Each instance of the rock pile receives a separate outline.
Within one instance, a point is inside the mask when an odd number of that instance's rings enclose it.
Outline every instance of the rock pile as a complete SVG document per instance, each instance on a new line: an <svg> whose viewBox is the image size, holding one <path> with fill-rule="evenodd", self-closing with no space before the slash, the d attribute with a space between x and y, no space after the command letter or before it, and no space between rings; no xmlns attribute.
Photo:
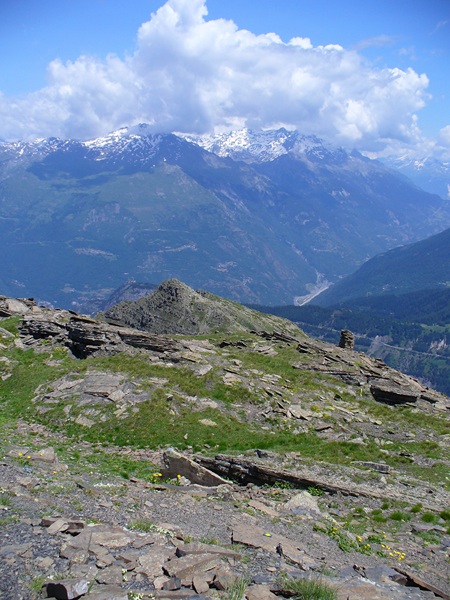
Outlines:
<svg viewBox="0 0 450 600"><path fill-rule="evenodd" d="M353 350L354 348L354 336L352 332L348 330L342 330L340 336L340 340L338 345L341 349L342 348Z"/></svg>

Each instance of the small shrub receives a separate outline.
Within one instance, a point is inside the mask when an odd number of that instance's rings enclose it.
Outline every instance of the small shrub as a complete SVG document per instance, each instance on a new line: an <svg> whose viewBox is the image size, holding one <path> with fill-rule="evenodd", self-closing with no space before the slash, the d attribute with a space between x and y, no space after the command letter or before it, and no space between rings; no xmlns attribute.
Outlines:
<svg viewBox="0 0 450 600"><path fill-rule="evenodd" d="M388 520L387 519L383 514L383 513L381 509L376 509L372 510L371 515L372 520L378 523L384 523Z"/></svg>
<svg viewBox="0 0 450 600"><path fill-rule="evenodd" d="M322 496L324 493L325 492L321 489L313 486L311 486L307 488L308 493L313 496Z"/></svg>
<svg viewBox="0 0 450 600"><path fill-rule="evenodd" d="M48 579L44 576L36 576L29 584L29 586L30 590L36 594L40 594L43 587L47 580Z"/></svg>
<svg viewBox="0 0 450 600"><path fill-rule="evenodd" d="M338 600L337 592L335 588L318 578L288 578L287 576L280 578L280 584L284 590L293 594L294 600Z"/></svg>
<svg viewBox="0 0 450 600"><path fill-rule="evenodd" d="M433 513L429 512L425 512L421 517L421 520L426 523L435 524L439 523L439 516Z"/></svg>
<svg viewBox="0 0 450 600"><path fill-rule="evenodd" d="M422 511L423 505L420 503L419 503L415 505L411 508L411 513L417 514L418 513Z"/></svg>
<svg viewBox="0 0 450 600"><path fill-rule="evenodd" d="M128 526L130 530L148 533L148 532L153 531L154 531L156 526L155 527L154 523L149 520L145 519L138 519L138 520L131 522Z"/></svg>
<svg viewBox="0 0 450 600"><path fill-rule="evenodd" d="M6 493L0 493L0 506L5 507L10 507L12 502L10 494Z"/></svg>
<svg viewBox="0 0 450 600"><path fill-rule="evenodd" d="M248 581L246 577L241 577L231 584L225 594L222 598L224 600L240 600L244 597L245 591L248 585Z"/></svg>
<svg viewBox="0 0 450 600"><path fill-rule="evenodd" d="M439 516L446 521L450 521L450 509L445 509L439 513Z"/></svg>
<svg viewBox="0 0 450 600"><path fill-rule="evenodd" d="M393 511L389 516L390 519L399 522L405 522L410 520L411 518L411 514L403 512L404 511Z"/></svg>

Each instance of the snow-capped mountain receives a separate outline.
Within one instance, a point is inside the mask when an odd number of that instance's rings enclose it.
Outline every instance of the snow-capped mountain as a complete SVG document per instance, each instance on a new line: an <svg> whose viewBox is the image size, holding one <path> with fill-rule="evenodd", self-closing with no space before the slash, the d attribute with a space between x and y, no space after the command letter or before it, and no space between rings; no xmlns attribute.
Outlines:
<svg viewBox="0 0 450 600"><path fill-rule="evenodd" d="M420 159L406 155L400 156L392 156L382 159L383 163L408 177L419 186L430 193L435 193L439 195L443 198L450 199L450 161L440 161L433 157L424 157Z"/></svg>
<svg viewBox="0 0 450 600"><path fill-rule="evenodd" d="M275 130L257 132L244 128L239 130L228 133L208 135L187 135L179 134L187 140L221 157L227 157L248 162L267 162L272 161L281 156L290 153L298 157L303 155L319 159L339 150L315 136L302 135L297 131L289 131L283 128Z"/></svg>
<svg viewBox="0 0 450 600"><path fill-rule="evenodd" d="M76 152L81 153L93 160L99 161L111 159L119 160L125 156L129 157L133 154L134 160L146 162L155 156L163 139L171 134L155 134L151 132L149 124L140 124L135 126L121 128L105 136L86 141L72 140L65 140L53 137L49 138L42 138L29 142L0 142L0 153L18 160L39 159L55 153L71 153Z"/></svg>
<svg viewBox="0 0 450 600"><path fill-rule="evenodd" d="M353 271L374 254L426 237L450 226L450 205L437 196L428 194L377 161L332 146L317 138L282 129L262 132L242 130L227 135L203 137L153 133L153 127L143 124L88 141L49 139L26 143L0 143L0 294L38 297L64 307L74 307L90 312L114 290L130 279L157 283L173 276L196 288L203 288L239 301L264 304L289 304L295 297L311 295L323 281L332 282Z"/></svg>
<svg viewBox="0 0 450 600"><path fill-rule="evenodd" d="M153 133L149 125L143 123L130 127L125 127L115 131L106 136L87 141L81 143L91 154L95 160L120 159L132 154L135 160L139 160L142 162L147 162L155 156L162 141L168 135L156 134Z"/></svg>

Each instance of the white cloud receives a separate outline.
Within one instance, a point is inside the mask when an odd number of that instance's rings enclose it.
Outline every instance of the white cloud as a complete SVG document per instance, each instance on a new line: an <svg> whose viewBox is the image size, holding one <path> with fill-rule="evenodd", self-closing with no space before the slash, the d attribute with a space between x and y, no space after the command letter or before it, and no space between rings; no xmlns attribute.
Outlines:
<svg viewBox="0 0 450 600"><path fill-rule="evenodd" d="M362 40L356 44L356 49L360 50L371 47L379 47L390 46L394 44L397 38L387 35L383 34L378 36L373 37Z"/></svg>
<svg viewBox="0 0 450 600"><path fill-rule="evenodd" d="M404 143L415 143L419 138L416 114L426 104L428 79L412 70L380 69L364 61L358 53L336 45L314 46L308 38L295 37L285 44L275 32L259 35L239 29L232 21L221 19L207 21L206 0L169 0L138 30L136 51L124 59L111 54L104 60L87 56L65 63L55 60L48 66L48 86L21 98L0 97L0 136L6 139L54 135L84 139L106 133L116 128L140 121L150 123L155 131L210 132L244 125L256 129L283 125L309 133L314 133L372 152L398 140Z"/></svg>

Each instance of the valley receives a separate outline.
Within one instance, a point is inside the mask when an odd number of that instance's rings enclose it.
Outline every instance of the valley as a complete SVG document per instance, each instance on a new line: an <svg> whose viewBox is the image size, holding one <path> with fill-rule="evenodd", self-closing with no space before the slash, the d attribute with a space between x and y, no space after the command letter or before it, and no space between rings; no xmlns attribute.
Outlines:
<svg viewBox="0 0 450 600"><path fill-rule="evenodd" d="M186 139L172 134L152 134L144 124L86 142L53 138L32 142L0 143L0 244L3 265L0 277L4 295L31 296L49 304L93 314L100 309L110 294L127 280L159 282L175 276L196 288L202 288L240 302L275 305L292 303L296 297L305 296L318 281L334 282L353 271L367 259L396 246L424 238L450 226L450 206L440 197L423 191L382 164L313 137L282 129L259 133L246 130L211 141Z"/></svg>

